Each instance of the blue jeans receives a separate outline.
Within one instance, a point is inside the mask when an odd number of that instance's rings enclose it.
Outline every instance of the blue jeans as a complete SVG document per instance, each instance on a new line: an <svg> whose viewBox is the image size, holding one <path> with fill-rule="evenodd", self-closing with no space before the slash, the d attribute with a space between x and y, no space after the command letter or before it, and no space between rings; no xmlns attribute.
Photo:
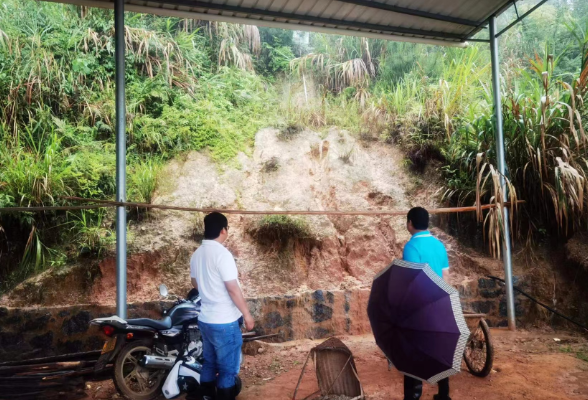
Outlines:
<svg viewBox="0 0 588 400"><path fill-rule="evenodd" d="M198 323L203 339L203 353L204 361L201 376L201 382L216 382L217 388L232 388L235 384L235 377L238 375L240 368L242 340L242 335L238 321L226 324L210 324L199 321Z"/></svg>

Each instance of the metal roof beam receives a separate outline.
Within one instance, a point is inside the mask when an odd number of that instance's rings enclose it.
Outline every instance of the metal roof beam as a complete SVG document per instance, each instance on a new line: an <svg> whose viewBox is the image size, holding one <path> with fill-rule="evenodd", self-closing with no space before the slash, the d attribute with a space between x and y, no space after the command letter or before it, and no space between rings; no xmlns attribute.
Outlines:
<svg viewBox="0 0 588 400"><path fill-rule="evenodd" d="M396 33L428 37L433 38L441 38L452 39L456 41L465 41L464 36L452 33L391 26L340 20L304 15L285 13L269 10L265 10L254 8L247 8L238 6L187 0L160 0L156 3L206 9L211 9L219 11L224 11L242 14L251 15L264 16L283 19L337 26L346 26L352 28L363 29L375 31ZM251 24L254 24L254 19Z"/></svg>
<svg viewBox="0 0 588 400"><path fill-rule="evenodd" d="M542 0L530 9L525 13L519 17L514 21L506 27L496 34L496 37L499 37L519 22L521 21L536 10L546 2L548 1L546 0ZM513 3L516 7L516 3L514 0ZM517 13L518 15L518 10Z"/></svg>
<svg viewBox="0 0 588 400"><path fill-rule="evenodd" d="M266 19L248 19L244 17L229 16L220 14L207 13L192 11L184 11L169 7L152 7L143 6L127 3L124 9L129 12L148 14L186 19L223 22L248 25L253 23L258 26L291 30L350 36L384 40L415 43L431 45L463 48L467 46L467 42L441 39L424 38L420 37L357 30L340 28L335 28L304 24L292 24ZM113 3L109 1L85 0L46 0L51 2L71 4L81 6L93 7L109 9L113 9Z"/></svg>
<svg viewBox="0 0 588 400"><path fill-rule="evenodd" d="M509 8L511 7L513 3L518 0L510 0L497 9L486 18L482 24L481 24L466 35L469 40L483 29L487 29L489 24L490 19L494 16L499 16Z"/></svg>
<svg viewBox="0 0 588 400"><path fill-rule="evenodd" d="M524 20L528 16L549 0L541 0L534 6L522 15L517 17L513 22L508 25L503 29L494 35L498 38L505 33L518 23ZM508 3L486 21L484 22L484 26L488 24L492 17L496 17L501 14L507 9L514 5L516 8L516 1L518 0L514 0ZM493 39L491 37L489 40L481 39L473 39L469 38L466 40L471 41L489 42ZM472 36L476 34L480 30L478 29L467 35ZM518 9L517 12L518 15Z"/></svg>
<svg viewBox="0 0 588 400"><path fill-rule="evenodd" d="M477 27L482 23L476 21L427 12L409 8L396 6L370 0L336 0L341 2L353 4L365 7L389 11L401 14L416 16L423 18L447 22L462 25Z"/></svg>
<svg viewBox="0 0 588 400"><path fill-rule="evenodd" d="M490 43L490 40L486 39L476 39L471 38L467 39L468 42L472 42L485 43Z"/></svg>

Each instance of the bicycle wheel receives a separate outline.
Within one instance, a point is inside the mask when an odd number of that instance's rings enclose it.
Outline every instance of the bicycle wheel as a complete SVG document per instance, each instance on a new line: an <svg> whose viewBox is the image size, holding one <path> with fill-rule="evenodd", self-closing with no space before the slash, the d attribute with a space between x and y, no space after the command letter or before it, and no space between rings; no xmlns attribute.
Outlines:
<svg viewBox="0 0 588 400"><path fill-rule="evenodd" d="M480 377L484 377L488 376L492 369L494 355L494 351L491 339L489 327L484 319L480 319L478 326L470 335L464 353L464 359L469 370L474 375Z"/></svg>

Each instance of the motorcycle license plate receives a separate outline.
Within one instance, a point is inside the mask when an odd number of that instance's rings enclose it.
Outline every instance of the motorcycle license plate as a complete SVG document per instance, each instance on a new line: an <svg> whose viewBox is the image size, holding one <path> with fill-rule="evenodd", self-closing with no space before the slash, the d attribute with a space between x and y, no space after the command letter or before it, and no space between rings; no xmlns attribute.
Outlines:
<svg viewBox="0 0 588 400"><path fill-rule="evenodd" d="M105 343L102 350L102 354L108 353L113 351L115 348L117 339L116 337L112 337Z"/></svg>

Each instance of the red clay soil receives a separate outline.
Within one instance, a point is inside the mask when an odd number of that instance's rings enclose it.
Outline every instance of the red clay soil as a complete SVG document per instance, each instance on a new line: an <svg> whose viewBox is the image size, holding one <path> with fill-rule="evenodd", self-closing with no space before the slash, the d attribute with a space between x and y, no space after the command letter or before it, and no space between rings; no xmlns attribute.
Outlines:
<svg viewBox="0 0 588 400"><path fill-rule="evenodd" d="M453 400L523 400L588 399L588 362L581 360L588 352L588 340L571 334L520 331L515 333L494 329L492 333L496 353L493 372L486 378L478 378L467 373L464 364L462 373L451 378L451 396ZM245 388L237 400L291 400L292 396L308 351L322 341L303 340L277 344L263 345L263 349L254 356L246 355L241 373ZM352 351L367 400L402 400L402 375L396 371L388 371L386 360L375 344L372 335L340 337ZM87 393L94 399L121 398L113 392L112 382L93 382ZM318 389L313 367L310 361L297 397L301 399ZM422 400L430 400L436 392L436 387L425 384Z"/></svg>
<svg viewBox="0 0 588 400"><path fill-rule="evenodd" d="M127 286L128 296L136 302L149 301L157 297L158 292L157 288L159 284L163 282L160 263L161 265L162 255L156 251L129 255L127 259ZM93 303L104 304L108 304L112 302L113 296L113 289L116 288L116 260L113 256L106 259L99 263L100 277L93 283L91 299Z"/></svg>
<svg viewBox="0 0 588 400"><path fill-rule="evenodd" d="M524 332L513 333L505 330L492 330L496 354L493 372L486 378L478 378L466 372L465 363L462 373L450 379L452 400L477 400L529 399L538 400L561 399L588 399L588 363L577 358L577 352L587 348L585 338ZM238 400L291 400L308 348L317 344L309 341L294 345L290 349L246 359L242 374L246 387ZM388 372L387 362L371 336L342 337L354 354L356 366L368 400L401 400L403 377L395 370ZM301 399L318 389L313 369L311 364L296 398ZM436 387L425 384L422 400L431 399L436 392ZM562 341L555 342L556 337Z"/></svg>

